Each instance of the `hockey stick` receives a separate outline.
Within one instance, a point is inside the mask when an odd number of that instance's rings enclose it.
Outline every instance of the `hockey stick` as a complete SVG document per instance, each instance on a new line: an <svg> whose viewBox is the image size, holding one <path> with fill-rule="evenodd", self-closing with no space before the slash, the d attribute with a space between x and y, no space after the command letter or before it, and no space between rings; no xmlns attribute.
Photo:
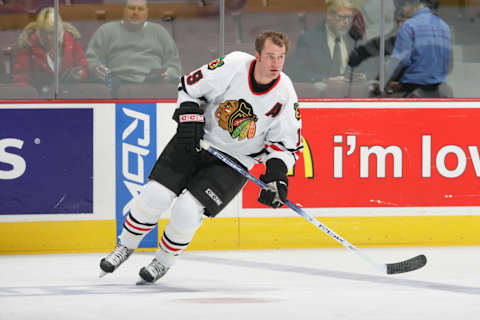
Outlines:
<svg viewBox="0 0 480 320"><path fill-rule="evenodd" d="M413 271L425 266L427 261L424 254L396 263L382 264L375 261L369 256L347 241L319 221L308 214L303 210L288 200L284 203L286 205L309 222L321 230L329 236L334 239L348 249L358 254L362 258L368 262L382 273L391 274L403 273ZM201 139L200 143L200 147L208 152L235 170L239 173L253 182L261 188L266 188L267 186L264 182L260 180L219 151Z"/></svg>

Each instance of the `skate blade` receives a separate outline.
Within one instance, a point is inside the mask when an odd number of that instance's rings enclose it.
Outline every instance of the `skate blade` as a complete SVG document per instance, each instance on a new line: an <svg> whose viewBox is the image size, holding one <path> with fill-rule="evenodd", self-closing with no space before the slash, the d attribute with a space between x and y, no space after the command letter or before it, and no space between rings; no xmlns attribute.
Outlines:
<svg viewBox="0 0 480 320"><path fill-rule="evenodd" d="M102 270L101 269L99 276L99 278L101 278L105 276L106 275L108 274L104 271Z"/></svg>
<svg viewBox="0 0 480 320"><path fill-rule="evenodd" d="M136 285L152 285L155 283L153 282L148 282L141 278L139 278L136 283Z"/></svg>

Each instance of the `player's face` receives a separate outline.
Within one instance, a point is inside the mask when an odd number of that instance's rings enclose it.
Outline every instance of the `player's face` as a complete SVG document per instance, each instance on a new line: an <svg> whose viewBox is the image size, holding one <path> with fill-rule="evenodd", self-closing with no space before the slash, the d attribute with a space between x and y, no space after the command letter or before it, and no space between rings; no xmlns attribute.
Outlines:
<svg viewBox="0 0 480 320"><path fill-rule="evenodd" d="M146 20L148 16L148 9L145 0L132 0L127 2L127 4L124 10L124 20L129 23L133 25L142 25Z"/></svg>
<svg viewBox="0 0 480 320"><path fill-rule="evenodd" d="M340 7L337 11L329 11L327 14L327 22L330 30L338 36L344 35L350 28L353 19L354 13L352 9L344 7Z"/></svg>
<svg viewBox="0 0 480 320"><path fill-rule="evenodd" d="M273 43L269 37L265 42L264 46L261 53L256 52L255 54L257 61L255 68L255 80L260 83L268 83L278 77L282 71L285 60L286 52L285 46L279 46Z"/></svg>

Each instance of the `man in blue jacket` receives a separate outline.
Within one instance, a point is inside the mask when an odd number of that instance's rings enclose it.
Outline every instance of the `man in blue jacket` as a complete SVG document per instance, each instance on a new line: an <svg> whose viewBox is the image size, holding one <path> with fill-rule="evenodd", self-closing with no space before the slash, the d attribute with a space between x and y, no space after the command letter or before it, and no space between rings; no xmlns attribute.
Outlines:
<svg viewBox="0 0 480 320"><path fill-rule="evenodd" d="M404 0L402 7L405 15L411 17L402 24L398 31L392 56L387 68L387 85L385 89L386 94L401 97L442 97L446 95L439 90L440 85L446 81L449 67L451 48L451 39L449 26L439 17L433 13L428 6L432 2L427 0Z"/></svg>

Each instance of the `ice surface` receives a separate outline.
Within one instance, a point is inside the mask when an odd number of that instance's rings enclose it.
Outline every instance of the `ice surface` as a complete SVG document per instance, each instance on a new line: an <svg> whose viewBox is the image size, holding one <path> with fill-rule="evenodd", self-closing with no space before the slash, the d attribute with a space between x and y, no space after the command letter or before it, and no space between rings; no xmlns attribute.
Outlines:
<svg viewBox="0 0 480 320"><path fill-rule="evenodd" d="M156 285L136 286L139 269L150 262L154 253L136 253L115 272L100 279L98 263L104 253L0 256L0 320L32 319L39 320L73 319L128 319L209 320L330 319L381 320L398 319L407 320L480 319L480 247L411 247L407 248L361 248L378 262L387 263L396 262L424 253L429 261L423 269L399 275L381 275L357 255L343 248L320 249L234 251L187 251L179 262Z"/></svg>

